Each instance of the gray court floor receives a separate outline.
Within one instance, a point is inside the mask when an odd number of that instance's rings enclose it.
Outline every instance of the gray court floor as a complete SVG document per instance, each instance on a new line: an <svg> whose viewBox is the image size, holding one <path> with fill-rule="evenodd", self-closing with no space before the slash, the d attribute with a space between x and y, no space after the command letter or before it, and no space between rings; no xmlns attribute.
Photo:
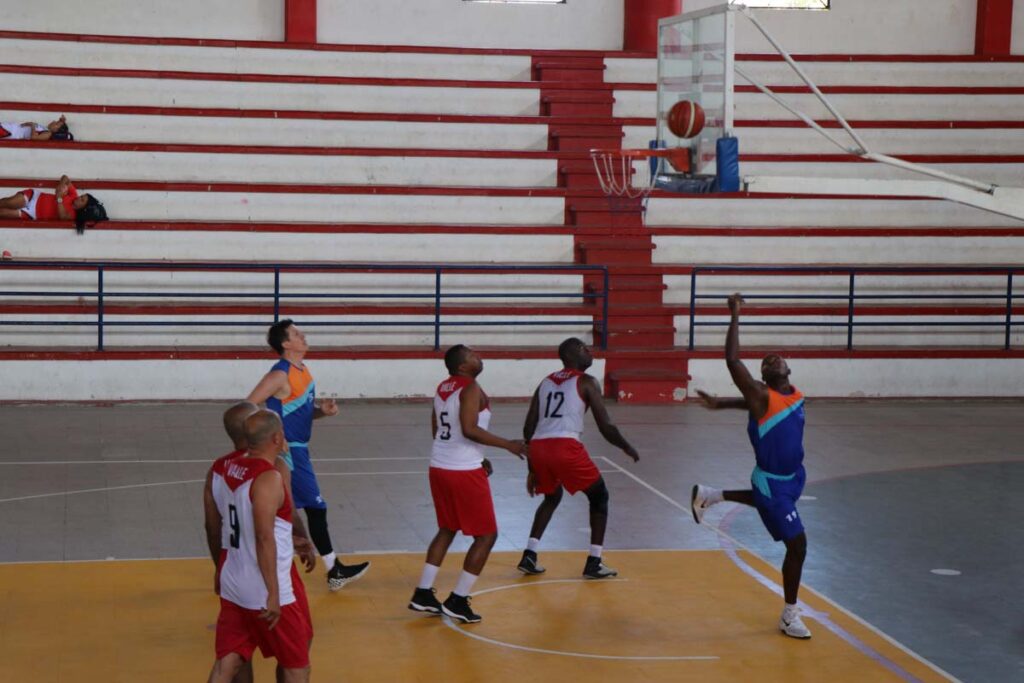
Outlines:
<svg viewBox="0 0 1024 683"><path fill-rule="evenodd" d="M801 511L811 544L804 582L964 681L1024 681L1024 620L1019 607L1024 588L1024 530L1019 522L1024 512L1024 423L1019 402L808 402L806 439L808 483ZM195 557L205 556L200 499L202 479L210 461L231 448L219 425L224 404L48 405L2 405L0 413L0 562ZM606 556L614 566L614 549L707 549L723 547L722 536L694 524L686 509L691 485L697 481L727 487L746 488L752 460L742 412L708 412L697 406L611 406L613 418L642 454L637 465L605 443L590 424L585 440L613 493ZM423 550L436 529L426 476L429 441L429 404L343 403L341 415L316 422L312 446L336 546L346 553ZM518 550L524 545L536 503L524 491L525 464L495 450L492 484L501 533L496 550ZM710 511L707 520L777 566L784 551L766 536L754 511L724 503ZM588 542L586 500L566 497L540 548L584 550ZM519 434L527 405L521 402L496 402L492 429L508 438Z"/></svg>

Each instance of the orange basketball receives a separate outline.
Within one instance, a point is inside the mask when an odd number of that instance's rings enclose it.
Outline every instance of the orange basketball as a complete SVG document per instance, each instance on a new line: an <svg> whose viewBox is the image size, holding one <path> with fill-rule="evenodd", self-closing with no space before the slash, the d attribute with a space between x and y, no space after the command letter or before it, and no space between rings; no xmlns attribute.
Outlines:
<svg viewBox="0 0 1024 683"><path fill-rule="evenodd" d="M682 100L673 105L667 116L667 124L670 131L679 138L690 138L699 134L703 129L705 122L705 114L703 108L695 102L687 100Z"/></svg>

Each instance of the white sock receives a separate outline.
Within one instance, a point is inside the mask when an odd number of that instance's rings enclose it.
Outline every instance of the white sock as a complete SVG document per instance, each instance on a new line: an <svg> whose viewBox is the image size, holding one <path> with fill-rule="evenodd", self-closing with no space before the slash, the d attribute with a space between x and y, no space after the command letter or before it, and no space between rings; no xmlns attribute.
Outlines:
<svg viewBox="0 0 1024 683"><path fill-rule="evenodd" d="M716 504L724 501L724 494L723 490L719 489L710 488L708 493L707 500L709 504Z"/></svg>
<svg viewBox="0 0 1024 683"><path fill-rule="evenodd" d="M599 545L590 545L590 556L598 558L602 557L603 546Z"/></svg>
<svg viewBox="0 0 1024 683"><path fill-rule="evenodd" d="M464 570L461 573L453 592L457 595L463 597L468 596L471 592L473 586L478 577Z"/></svg>
<svg viewBox="0 0 1024 683"><path fill-rule="evenodd" d="M425 563L417 587L421 589L428 589L432 588L440 567Z"/></svg>
<svg viewBox="0 0 1024 683"><path fill-rule="evenodd" d="M786 603L783 614L784 618L791 618L796 616L799 614L799 610L796 604L792 604Z"/></svg>
<svg viewBox="0 0 1024 683"><path fill-rule="evenodd" d="M526 549L533 552L536 552L539 546L540 540L541 539L530 537L528 541Z"/></svg>
<svg viewBox="0 0 1024 683"><path fill-rule="evenodd" d="M336 553L332 552L325 555L323 555L322 558L326 565L328 570L333 569L336 559Z"/></svg>

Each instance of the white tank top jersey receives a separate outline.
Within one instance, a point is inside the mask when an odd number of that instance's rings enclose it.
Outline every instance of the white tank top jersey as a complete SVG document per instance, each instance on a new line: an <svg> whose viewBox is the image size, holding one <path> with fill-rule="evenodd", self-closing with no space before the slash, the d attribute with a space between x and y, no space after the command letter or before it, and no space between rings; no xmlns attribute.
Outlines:
<svg viewBox="0 0 1024 683"><path fill-rule="evenodd" d="M461 404L460 400L461 392L472 380L466 377L450 377L438 386L434 401L434 413L437 424L437 431L433 442L430 466L450 470L473 470L481 467L484 456L484 446L468 439L463 435L459 418ZM485 400L485 407L480 410L477 423L481 429L488 429L491 416L489 402Z"/></svg>
<svg viewBox="0 0 1024 683"><path fill-rule="evenodd" d="M0 127L9 135L4 135L0 134L0 139L5 138L15 140L26 140L30 139L34 128L35 132L43 132L47 130L44 126L22 126L21 123L13 122L0 122Z"/></svg>
<svg viewBox="0 0 1024 683"><path fill-rule="evenodd" d="M257 561L252 499L252 483L260 475L276 468L260 458L239 457L218 462L212 481L213 495L223 520L223 530L227 541L223 547L227 552L220 574L221 597L245 609L258 610L266 608L268 593ZM284 502L276 512L274 533L276 542L277 574L280 603L282 607L296 601L291 579L291 570L294 556L292 539L291 502L285 489Z"/></svg>
<svg viewBox="0 0 1024 683"><path fill-rule="evenodd" d="M538 422L532 440L555 438L569 438L580 440L583 431L584 417L588 407L581 394L579 383L584 373L577 370L564 369L547 376L540 384L538 388L539 409Z"/></svg>

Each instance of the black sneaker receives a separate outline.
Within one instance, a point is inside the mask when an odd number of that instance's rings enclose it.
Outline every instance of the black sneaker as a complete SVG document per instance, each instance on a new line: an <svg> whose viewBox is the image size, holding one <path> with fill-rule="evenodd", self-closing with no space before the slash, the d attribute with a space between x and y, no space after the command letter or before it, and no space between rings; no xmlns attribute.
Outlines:
<svg viewBox="0 0 1024 683"><path fill-rule="evenodd" d="M369 561L364 562L352 565L343 565L340 560L336 560L335 564L327 574L327 578L329 589L331 592L339 590L347 584L361 577L368 569L370 565Z"/></svg>
<svg viewBox="0 0 1024 683"><path fill-rule="evenodd" d="M588 556L583 573L583 576L588 579L603 579L617 576L617 571L603 564L601 558L592 556Z"/></svg>
<svg viewBox="0 0 1024 683"><path fill-rule="evenodd" d="M409 610L428 613L434 615L440 615L442 606L435 596L436 589L432 588L416 588L408 606Z"/></svg>
<svg viewBox="0 0 1024 683"><path fill-rule="evenodd" d="M537 552L529 550L524 550L522 557L517 567L520 572L527 575L535 575L542 574L547 570L537 563Z"/></svg>
<svg viewBox="0 0 1024 683"><path fill-rule="evenodd" d="M451 593L441 607L442 613L454 620L461 621L465 623L477 623L483 620L481 616L473 612L470 606L470 598L467 596L461 596Z"/></svg>

